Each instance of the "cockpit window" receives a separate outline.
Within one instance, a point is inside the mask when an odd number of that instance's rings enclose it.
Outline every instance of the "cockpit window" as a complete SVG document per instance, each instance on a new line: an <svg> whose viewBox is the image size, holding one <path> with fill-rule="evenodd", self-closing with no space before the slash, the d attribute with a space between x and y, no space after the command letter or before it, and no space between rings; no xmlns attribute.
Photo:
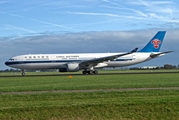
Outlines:
<svg viewBox="0 0 179 120"><path fill-rule="evenodd" d="M10 58L9 61L14 61L14 59Z"/></svg>

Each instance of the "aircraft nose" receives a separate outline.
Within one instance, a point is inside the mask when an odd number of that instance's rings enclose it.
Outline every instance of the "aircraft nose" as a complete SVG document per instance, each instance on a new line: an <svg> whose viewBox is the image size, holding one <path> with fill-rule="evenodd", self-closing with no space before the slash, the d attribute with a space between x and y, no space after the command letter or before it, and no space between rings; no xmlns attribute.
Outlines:
<svg viewBox="0 0 179 120"><path fill-rule="evenodd" d="M8 67L9 64L8 60L7 62L6 60L5 65L7 65Z"/></svg>

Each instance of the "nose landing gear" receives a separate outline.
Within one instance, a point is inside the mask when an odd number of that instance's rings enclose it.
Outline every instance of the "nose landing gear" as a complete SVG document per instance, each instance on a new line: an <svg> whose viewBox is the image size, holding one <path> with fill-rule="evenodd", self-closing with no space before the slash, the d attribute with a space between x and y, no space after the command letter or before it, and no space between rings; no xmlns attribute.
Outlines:
<svg viewBox="0 0 179 120"><path fill-rule="evenodd" d="M25 76L25 72L23 68L21 71L22 72L21 75L24 76Z"/></svg>

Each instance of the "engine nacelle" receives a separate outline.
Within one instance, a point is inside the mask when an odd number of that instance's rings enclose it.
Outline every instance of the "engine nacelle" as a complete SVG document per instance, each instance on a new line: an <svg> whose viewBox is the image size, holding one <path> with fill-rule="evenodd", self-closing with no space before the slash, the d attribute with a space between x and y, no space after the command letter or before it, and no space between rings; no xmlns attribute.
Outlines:
<svg viewBox="0 0 179 120"><path fill-rule="evenodd" d="M66 68L59 68L58 71L61 72L68 72Z"/></svg>
<svg viewBox="0 0 179 120"><path fill-rule="evenodd" d="M79 71L79 63L70 63L68 64L67 65L67 71L70 72L75 72Z"/></svg>
<svg viewBox="0 0 179 120"><path fill-rule="evenodd" d="M70 63L66 65L66 68L59 68L59 72L75 72L79 71L79 63Z"/></svg>

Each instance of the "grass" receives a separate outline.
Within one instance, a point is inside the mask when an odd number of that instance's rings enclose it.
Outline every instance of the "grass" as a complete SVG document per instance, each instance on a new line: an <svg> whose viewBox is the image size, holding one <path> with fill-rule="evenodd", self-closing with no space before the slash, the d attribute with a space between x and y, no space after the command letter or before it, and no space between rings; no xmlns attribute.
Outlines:
<svg viewBox="0 0 179 120"><path fill-rule="evenodd" d="M65 93L53 94L17 95L2 95L0 99L0 107L1 105L0 114L0 118L3 119L35 119L37 120L42 119L46 120L55 119L97 119L95 120L102 119L161 119L168 119L173 120L179 118L179 96L178 91L174 90L167 90L163 91L159 90L152 90L150 91L138 91L132 92L134 91L126 92L107 92L85 93Z"/></svg>
<svg viewBox="0 0 179 120"><path fill-rule="evenodd" d="M169 120L177 120L179 117L179 90L177 89L175 90L148 90L126 91L111 91L97 92L93 92L57 93L50 93L28 94L0 94L0 120L62 120L60 119L69 120L73 119L76 120L91 120L108 119L135 120L160 120L164 119ZM102 90L104 89L127 88L160 88L179 87L179 74L168 73L166 74L136 74L102 75L74 76L71 80L67 76L46 76L18 77L4 77L0 78L0 91L4 93L10 92L25 91L41 91L64 90L89 90L98 89Z"/></svg>
<svg viewBox="0 0 179 120"><path fill-rule="evenodd" d="M16 77L5 77L1 79L0 80L0 91L3 92L27 91L34 91L55 90L77 90L86 89L84 90L91 89L103 89L124 88L144 88L165 87L178 87L179 83L178 78L179 78L179 74L175 74L169 73L171 74L131 74L111 75L103 75L95 76L97 75L79 76L75 76L71 79L68 78L68 74L67 76L48 76L28 77L20 77L22 76Z"/></svg>

